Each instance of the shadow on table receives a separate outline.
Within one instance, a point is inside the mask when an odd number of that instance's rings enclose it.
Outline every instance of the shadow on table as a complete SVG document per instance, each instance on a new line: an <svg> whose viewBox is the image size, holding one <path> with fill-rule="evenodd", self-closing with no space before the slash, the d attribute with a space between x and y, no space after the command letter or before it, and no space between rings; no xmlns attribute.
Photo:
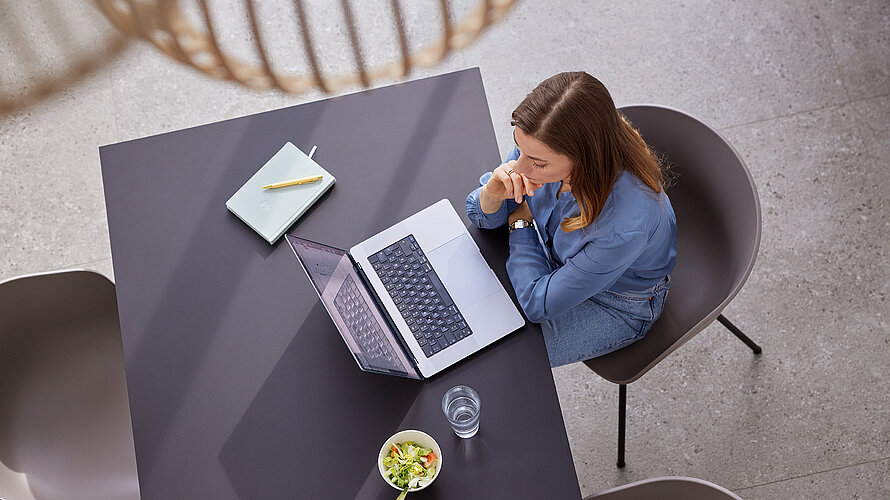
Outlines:
<svg viewBox="0 0 890 500"><path fill-rule="evenodd" d="M276 250L224 208L225 201L249 178L260 159L272 154L291 136L271 118L290 111L284 109L101 147L110 232L116 249L114 255L132 415L140 478L153 483L164 444L181 412L186 412L189 386L197 378L221 326L222 312L231 308L235 295L225 291L236 290L247 277L244 248L267 260ZM305 135L313 135L318 116L303 116ZM200 173L204 165L213 165L212 175ZM233 244L232 237L244 239ZM152 214L148 220L139 215Z"/></svg>
<svg viewBox="0 0 890 500"><path fill-rule="evenodd" d="M365 481L353 470L360 462L357 457L376 456L383 441L394 433L423 387L420 381L363 372L357 366L320 302L312 310L222 448L219 458L233 487L240 498L279 498L284 491L302 498L353 498Z"/></svg>
<svg viewBox="0 0 890 500"><path fill-rule="evenodd" d="M415 122L410 136L395 161L395 167L390 177L398 181L389 183L385 189L373 194L388 201L384 204L379 204L374 219L379 220L393 219L393 214L403 214L403 218L412 214L406 204L414 197L405 195L406 189L412 189L424 193L424 197L429 197L429 205L441 198L443 194L430 192L429 187L438 185L420 181L422 177L432 174L435 178L447 174L448 160L436 160L437 151L431 150L431 138L443 133L443 129L447 127L444 111L453 106L459 86L448 80L439 79L431 81L432 87L419 113L415 110ZM431 172L423 172L419 165L437 165ZM473 189L473 184L467 184L467 193Z"/></svg>

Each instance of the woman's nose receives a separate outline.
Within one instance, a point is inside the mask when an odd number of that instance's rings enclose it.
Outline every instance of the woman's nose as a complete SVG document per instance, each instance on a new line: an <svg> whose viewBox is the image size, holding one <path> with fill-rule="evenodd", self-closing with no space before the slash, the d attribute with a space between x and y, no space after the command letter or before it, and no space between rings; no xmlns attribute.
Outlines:
<svg viewBox="0 0 890 500"><path fill-rule="evenodd" d="M524 155L520 155L515 164L513 170L518 173L524 174L528 172L531 161Z"/></svg>

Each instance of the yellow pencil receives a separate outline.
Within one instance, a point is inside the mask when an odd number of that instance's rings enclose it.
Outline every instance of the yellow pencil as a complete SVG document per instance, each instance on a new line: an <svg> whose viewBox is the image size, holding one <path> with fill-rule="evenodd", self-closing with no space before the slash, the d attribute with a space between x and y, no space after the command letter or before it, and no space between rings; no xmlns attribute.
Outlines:
<svg viewBox="0 0 890 500"><path fill-rule="evenodd" d="M271 189L284 187L296 185L308 184L316 182L323 178L322 174L321 175L313 176L276 183L268 185L262 187L262 189Z"/></svg>

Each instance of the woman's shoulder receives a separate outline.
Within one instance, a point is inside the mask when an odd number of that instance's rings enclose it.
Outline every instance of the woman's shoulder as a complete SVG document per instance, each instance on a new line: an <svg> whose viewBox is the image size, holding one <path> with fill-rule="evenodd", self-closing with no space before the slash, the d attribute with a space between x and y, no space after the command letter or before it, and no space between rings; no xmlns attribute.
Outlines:
<svg viewBox="0 0 890 500"><path fill-rule="evenodd" d="M650 189L646 184L630 171L622 170L619 175L612 189L612 193L617 192L625 197L630 199L641 198L657 199L659 194Z"/></svg>
<svg viewBox="0 0 890 500"><path fill-rule="evenodd" d="M667 203L667 196L663 190L657 193L653 191L629 171L623 171L616 182L610 194L610 212L614 230L616 234L629 233L644 231L660 219Z"/></svg>
<svg viewBox="0 0 890 500"><path fill-rule="evenodd" d="M610 196L615 198L616 203L623 207L628 206L652 206L656 207L662 204L666 198L666 194L663 189L656 193L632 173L627 171L622 171L612 189Z"/></svg>

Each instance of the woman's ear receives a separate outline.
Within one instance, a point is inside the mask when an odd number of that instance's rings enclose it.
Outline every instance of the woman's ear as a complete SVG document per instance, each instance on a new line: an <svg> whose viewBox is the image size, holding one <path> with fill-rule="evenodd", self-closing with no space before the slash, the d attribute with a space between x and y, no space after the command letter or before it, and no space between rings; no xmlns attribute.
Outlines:
<svg viewBox="0 0 890 500"><path fill-rule="evenodd" d="M569 185L571 184L571 180L573 176L574 171L576 167L573 165L571 170L569 174L563 179L563 184L565 185Z"/></svg>
<svg viewBox="0 0 890 500"><path fill-rule="evenodd" d="M558 194L561 194L565 192L570 192L571 190L571 183L570 185L571 178L571 174L561 181L563 182L562 183L558 192Z"/></svg>

